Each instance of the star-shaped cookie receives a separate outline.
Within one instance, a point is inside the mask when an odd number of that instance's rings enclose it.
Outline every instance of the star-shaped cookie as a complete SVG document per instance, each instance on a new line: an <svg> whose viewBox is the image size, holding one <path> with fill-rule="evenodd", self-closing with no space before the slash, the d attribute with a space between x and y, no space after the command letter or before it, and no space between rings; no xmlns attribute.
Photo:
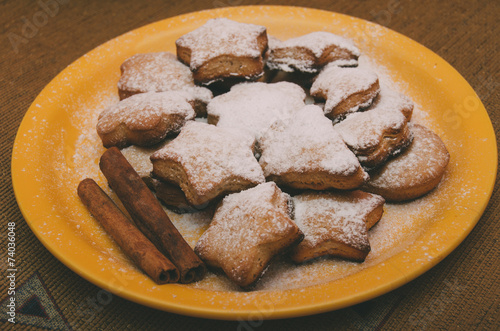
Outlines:
<svg viewBox="0 0 500 331"><path fill-rule="evenodd" d="M192 121L183 127L178 137L156 152L150 157L153 164L153 175L162 180L173 183L180 187L185 194L188 201L193 205L202 205L221 195L252 187L265 181L262 170L253 154L252 148L253 138L250 142L247 136L241 135L232 130L221 128L204 123Z"/></svg>
<svg viewBox="0 0 500 331"><path fill-rule="evenodd" d="M324 108L325 115L331 119L337 121L347 114L369 106L374 98L378 95L380 88L379 82L377 74L370 70L365 68L342 68L335 65L327 65L320 73L312 85L310 91L311 95L317 99L322 100L326 100Z"/></svg>
<svg viewBox="0 0 500 331"><path fill-rule="evenodd" d="M206 105L212 98L212 93L209 89L195 85L192 73L188 67L179 61L174 54L167 52L159 52L155 53L147 53L135 54L124 62L121 66L121 76L118 85L119 95L122 100L135 94L149 92L179 91L180 90L190 94L194 100L194 109L199 116L206 115Z"/></svg>
<svg viewBox="0 0 500 331"><path fill-rule="evenodd" d="M350 151L334 128L331 121L324 116L320 107L313 105L308 105L295 112L293 117L285 121L276 121L260 140L260 146L262 154L259 161L267 179L291 188L323 190L331 188L344 189L353 189L359 187L368 177L367 173L363 170L356 156Z"/></svg>
<svg viewBox="0 0 500 331"><path fill-rule="evenodd" d="M317 257L326 255L345 258L356 261L364 261L370 250L370 245L368 239L368 229L381 219L385 200L380 196L357 190L343 193L325 192L308 192L293 197L294 207L294 220L305 236L303 241L291 251L291 257L296 262L303 262Z"/></svg>
<svg viewBox="0 0 500 331"><path fill-rule="evenodd" d="M390 156L398 154L411 144L412 137L407 118L397 105L381 101L377 107L363 112L358 112L350 114L341 122L334 127L340 134L347 145L354 153L358 158L361 164L367 168L374 168L380 165L387 160Z"/></svg>
<svg viewBox="0 0 500 331"><path fill-rule="evenodd" d="M297 226L290 218L289 196L281 191L274 182L268 182L244 191L226 196L216 211L209 227L196 244L195 252L210 266L222 269L231 280L241 287L248 287L258 280L269 263L272 257L300 241L304 237Z"/></svg>
<svg viewBox="0 0 500 331"><path fill-rule="evenodd" d="M208 84L226 78L236 78L253 79L262 75L264 66L263 55L267 49L267 35L265 27L252 24L240 23L224 18L210 19L201 27L182 36L176 41L177 55L180 61L190 66L196 83Z"/></svg>
<svg viewBox="0 0 500 331"><path fill-rule="evenodd" d="M283 120L293 115L295 111L305 106L304 100L306 95L303 89L299 86L295 84L287 82L282 82L270 84L258 82L252 83L244 83L233 86L229 92L216 97L210 102L207 108L208 118L209 123L222 127L234 128L240 131L247 132L258 140L263 133L270 127L272 123L279 119Z"/></svg>
<svg viewBox="0 0 500 331"><path fill-rule="evenodd" d="M281 70L288 72L297 70L303 72L316 73L328 63L335 63L336 65L353 66L357 65L357 60L360 54L359 49L355 46L351 40L342 37L325 31L318 31L284 41L280 41L275 38L269 44L269 53L266 64L270 69Z"/></svg>

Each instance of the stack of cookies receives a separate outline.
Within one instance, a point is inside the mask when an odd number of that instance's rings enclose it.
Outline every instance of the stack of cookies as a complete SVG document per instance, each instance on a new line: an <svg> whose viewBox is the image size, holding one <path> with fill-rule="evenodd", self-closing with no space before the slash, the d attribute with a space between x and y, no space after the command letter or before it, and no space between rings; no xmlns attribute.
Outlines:
<svg viewBox="0 0 500 331"><path fill-rule="evenodd" d="M122 64L118 90L121 101L102 112L98 120L97 131L105 147L118 146L126 157L129 149L140 149L147 167L141 166L141 174L163 203L177 212L197 211L211 206L215 209L212 223L196 244L195 251L208 266L222 270L234 282L243 288L251 288L275 256L285 254L297 264L323 256L332 256L362 262L371 250L367 231L381 219L385 201L405 201L418 198L435 188L442 178L450 156L440 138L428 128L412 122L413 103L409 98L391 89L381 82L376 72L358 65L359 49L348 39L323 31L315 32L284 41L267 35L266 27L217 18L176 40L177 56L167 52L134 55Z"/></svg>

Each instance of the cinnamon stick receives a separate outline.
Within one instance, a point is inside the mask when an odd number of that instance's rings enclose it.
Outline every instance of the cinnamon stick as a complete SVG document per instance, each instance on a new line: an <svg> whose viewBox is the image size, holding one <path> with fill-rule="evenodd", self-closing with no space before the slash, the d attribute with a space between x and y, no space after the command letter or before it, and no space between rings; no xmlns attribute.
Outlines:
<svg viewBox="0 0 500 331"><path fill-rule="evenodd" d="M138 228L154 243L157 248L175 264L180 273L180 283L188 283L202 279L206 271L206 267L199 257L195 253L172 223L158 201L137 173L122 154L118 148L112 147L105 152L101 157L99 165L101 170L107 179L109 184L123 204L135 222Z"/></svg>
<svg viewBox="0 0 500 331"><path fill-rule="evenodd" d="M179 272L174 264L163 255L157 249L129 220L102 189L98 185L94 180L87 178L80 182L77 191L81 200L90 212L99 222L110 236L115 240L125 253L128 256L147 274L158 284L173 283L178 281L180 276Z"/></svg>

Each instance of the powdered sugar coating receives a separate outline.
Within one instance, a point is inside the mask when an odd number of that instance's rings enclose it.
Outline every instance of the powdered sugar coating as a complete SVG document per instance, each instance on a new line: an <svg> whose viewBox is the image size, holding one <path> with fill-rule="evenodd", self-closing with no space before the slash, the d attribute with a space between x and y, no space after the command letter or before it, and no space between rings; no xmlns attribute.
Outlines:
<svg viewBox="0 0 500 331"><path fill-rule="evenodd" d="M215 121L219 127L235 128L243 132L247 132L258 139L277 120L284 120L288 118L305 105L304 101L306 96L304 90L299 86L295 84L287 82L282 82L270 84L258 82L253 83L244 83L233 86L229 92L216 97L208 104L207 109L209 121Z"/></svg>
<svg viewBox="0 0 500 331"><path fill-rule="evenodd" d="M197 245L201 246L205 245L208 238L210 236L210 245L219 248L224 251L240 252L242 253L264 241L271 240L278 234L283 231L293 228L294 225L289 216L288 203L289 196L285 193L281 192L274 182L267 182L246 190L226 196L215 213L210 227L200 239ZM263 217L267 223L265 227L257 226L251 222ZM279 191L282 197L276 201L275 197L276 191ZM228 260L232 257L228 255Z"/></svg>
<svg viewBox="0 0 500 331"><path fill-rule="evenodd" d="M195 70L208 61L224 54L231 54L235 56L257 58L261 56L261 50L257 42L257 37L266 32L266 28L258 25L235 22L226 18L216 18L207 21L204 25L180 37L175 43L179 46L191 49L191 55L190 66L191 70Z"/></svg>
<svg viewBox="0 0 500 331"><path fill-rule="evenodd" d="M367 194L360 197L352 192L335 193L331 192L314 192L298 195L293 197L294 209L294 219L296 223L305 235L304 239L300 245L309 246L313 246L320 245L323 241L333 240L360 249L369 246L368 237L368 232L365 220L370 213L377 208L384 202L383 198L377 195L371 194Z"/></svg>
<svg viewBox="0 0 500 331"><path fill-rule="evenodd" d="M404 114L408 121L412 120L411 119L414 105L411 99L404 95L388 87L384 84L380 84L380 91L377 97L373 100L373 104L371 106L368 110L378 108L383 108L397 110Z"/></svg>
<svg viewBox="0 0 500 331"><path fill-rule="evenodd" d="M357 65L356 59L360 54L359 50L351 40L342 37L329 32L321 31L317 31L298 37L289 39L285 41L281 41L276 38L270 38L269 46L270 50L267 64L269 68L288 72L292 72L295 68L303 72L318 72L316 62L320 57L325 56L324 52L331 47L336 47L335 51L349 53L356 58L350 59L340 58L332 62L338 65ZM306 49L314 55L315 59L303 58L305 57L298 58L292 54L288 56L275 56L275 51L279 50L287 54L286 50L293 53L298 48Z"/></svg>
<svg viewBox="0 0 500 331"><path fill-rule="evenodd" d="M174 54L167 52L158 52L154 53L136 54L125 61L121 66L122 74L117 86L121 90L137 93L141 93L153 91L160 92L174 90L181 90L192 95L194 99L199 100L205 104L209 102L212 98L212 93L209 89L195 85L191 70L186 66L180 62Z"/></svg>
<svg viewBox="0 0 500 331"><path fill-rule="evenodd" d="M248 137L237 134L235 132L204 123L192 121L186 124L182 129L178 137L156 152L151 157L152 161L165 159L181 164L186 173L190 185L199 195L203 195L212 190L219 184L231 178L237 177L256 184L263 183L265 179L258 163L253 154Z"/></svg>
<svg viewBox="0 0 500 331"><path fill-rule="evenodd" d="M262 269L266 266L264 261L276 254L281 247L271 248L267 246L286 239L292 235L297 235L297 225L290 219L288 204L289 196L281 191L274 182L267 182L250 189L226 196L215 212L212 222L207 230L201 237L197 243L196 250L199 255L211 265L222 268L236 282L242 282L254 268L260 264Z"/></svg>
<svg viewBox="0 0 500 331"><path fill-rule="evenodd" d="M374 148L380 144L385 135L389 135L395 132L401 132L407 124L407 120L400 110L390 107L386 102L371 110L349 114L343 121L334 126L340 134L345 143L354 151L365 150Z"/></svg>
<svg viewBox="0 0 500 331"><path fill-rule="evenodd" d="M412 129L414 136L413 141L409 148L402 154L386 163L382 168L375 173L368 184L369 186L397 191L399 189L421 185L443 175L445 168L449 161L449 154L443 142L435 133L421 125L412 125Z"/></svg>
<svg viewBox="0 0 500 331"><path fill-rule="evenodd" d="M275 48L279 47L283 45L283 41L274 36L270 35L268 35L268 51L269 51Z"/></svg>
<svg viewBox="0 0 500 331"><path fill-rule="evenodd" d="M280 269L278 275L268 283L260 282L258 289L266 291L288 291L293 288L304 288L293 292L293 298L301 298L309 291L308 286L324 283L350 275L383 262L395 254L387 251L411 249L415 245L421 245L429 250L429 255L416 257L415 264L424 266L427 261L434 261L436 250L442 247L441 239L448 236L440 232L432 233L431 241L423 243L415 239L439 219L443 218L443 211L466 206L468 201L483 195L473 180L467 181L476 174L469 166L473 163L475 154L471 156L464 153L470 140L476 142L474 133L469 132L461 136L451 134L450 123L444 123L440 112L433 111L426 106L435 106L438 110L440 103L435 96L426 89L419 89L407 75L397 71L397 67L385 62L387 58L376 43L370 45L372 52L375 72L380 75L387 65L399 89L408 93L424 107L417 107L417 118L441 134L455 159L445 179L436 193L418 200L403 204L390 204L384 222L375 228L370 235L376 237L375 243L379 243L376 247L370 237L372 248L377 250L375 255L371 251L369 260L361 265L335 260L322 260L299 267L287 264L284 269ZM52 178L58 179L45 186L46 190L39 196L61 195L67 200L74 200L74 189L80 180L86 177L101 178L96 161L104 150L95 131L97 116L95 108L102 109L117 98L114 84L109 84L103 89L96 92L94 99L82 98L73 92L65 103L56 106L67 110L72 122L78 124L77 129L81 136L74 142L72 134L60 134L62 141L54 141L47 137L43 138L47 148L57 150L58 158L54 158L53 163L47 163L46 169L54 168L48 172L40 171L36 179L42 181ZM69 208L65 213L70 216L62 219L63 225L70 224L78 234L97 248L96 259L99 268L109 268L108 256L121 262L116 266L128 277L137 277L137 271L115 247L114 251L103 248L101 242L108 243L109 239L104 233L94 245L95 237L102 232L94 224L94 220L82 214L80 209ZM191 286L202 291L229 291L228 300L224 304L224 309L255 307L254 302L262 293L248 292L230 293L236 289L228 285L224 276L211 274L207 280ZM193 224L201 218L198 214L178 216L179 224ZM144 293L151 292L150 283L139 274L138 283ZM76 147L73 164L67 161L67 148L59 148L62 143L68 145L71 151ZM191 233L180 230L185 237L192 238L193 246L202 231ZM48 126L43 117L37 116L36 124L38 128ZM277 292L272 299L284 300L285 296L282 292ZM67 188L70 194L61 194L54 187ZM463 225L456 219L452 219L452 227L457 228ZM108 194L112 194L104 180L100 182ZM445 76L434 77L444 84L448 83ZM482 147L490 143L478 138L477 143ZM25 151L28 155L36 150L33 143L32 148ZM487 176L483 173L477 175L478 182ZM57 89L56 97L68 92ZM83 77L88 77L85 67L80 72ZM70 75L66 76L68 87L72 83ZM40 230L47 234L49 228L40 226ZM163 38L163 30L154 30ZM36 107L46 108L47 104L42 103ZM55 218L46 224L57 224ZM426 66L422 63L425 69L433 69L432 65ZM455 176L463 172L469 176ZM52 231L52 239L59 233ZM473 202L471 207L477 207L477 202ZM223 279L218 284L214 279ZM101 52L102 59L108 59ZM298 19L302 13L293 17ZM442 96L447 97L446 90ZM165 297L172 296L166 292ZM341 29L350 29L346 26Z"/></svg>
<svg viewBox="0 0 500 331"><path fill-rule="evenodd" d="M305 47L312 51L316 57L320 57L324 51L326 49L332 45L336 45L337 47L345 49L357 56L361 55L360 54L359 50L352 41L348 39L334 34L329 32L323 31L317 31L298 37L289 39L284 42L283 41L283 45L289 47Z"/></svg>
<svg viewBox="0 0 500 331"><path fill-rule="evenodd" d="M360 68L341 68L334 65L327 65L320 73L312 85L310 91L311 95L316 96L326 95L326 100L324 109L326 114L330 112L343 101L347 99L349 96L366 91L372 86L378 82L378 77L376 73L368 69ZM355 112L361 107L368 106L369 104L359 104L346 111L349 112Z"/></svg>
<svg viewBox="0 0 500 331"><path fill-rule="evenodd" d="M152 124L160 122L163 117L175 114L183 117L183 120L172 131L178 131L185 121L194 119L195 113L191 104L192 99L188 94L176 91L169 91L167 92L151 92L134 95L107 108L100 114L97 126L98 133L108 133L116 129L119 125L124 124L129 130L144 130L151 129Z"/></svg>
<svg viewBox="0 0 500 331"><path fill-rule="evenodd" d="M283 174L291 171L302 172L321 170L331 174L348 176L357 172L360 167L358 159L347 147L338 133L333 129L332 122L324 116L320 107L313 105L308 105L295 112L293 117L285 121L277 121L266 134L262 137L261 142L262 155L259 161L266 176Z"/></svg>

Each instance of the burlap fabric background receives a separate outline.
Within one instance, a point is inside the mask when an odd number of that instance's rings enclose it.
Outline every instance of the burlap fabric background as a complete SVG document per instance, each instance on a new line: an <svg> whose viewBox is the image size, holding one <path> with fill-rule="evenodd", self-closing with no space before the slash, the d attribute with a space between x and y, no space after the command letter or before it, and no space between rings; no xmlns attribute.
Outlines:
<svg viewBox="0 0 500 331"><path fill-rule="evenodd" d="M498 221L500 194L496 186L487 210L473 231L463 243L441 263L414 281L386 295L357 306L325 314L289 320L228 322L191 318L154 310L107 294L74 273L53 257L35 237L23 219L13 195L10 173L10 159L16 131L28 107L46 84L69 64L96 46L125 32L155 21L192 11L223 6L258 4L281 4L276 1L211 0L207 1L196 0L168 3L164 1L93 1L61 0L58 11L35 33L14 48L7 37L8 32L21 35L25 20L32 20L43 8L44 4L55 0L28 1L13 0L0 2L1 31L0 80L1 134L1 212L0 243L2 277L0 281L0 329L58 329L111 330L135 329L196 330L308 329L312 330L349 329L371 330L380 329L479 329L490 330L500 328L499 255L498 237L500 226ZM466 78L476 91L486 107L495 128L497 139L500 130L499 97L499 78L500 58L498 53L500 1L433 1L387 0L379 1L341 0L335 1L309 0L305 1L291 1L285 4L330 10L377 22L403 34L426 46L444 58ZM5 320L7 224L8 220L17 222L18 299L24 302L17 316L18 324L14 326Z"/></svg>

